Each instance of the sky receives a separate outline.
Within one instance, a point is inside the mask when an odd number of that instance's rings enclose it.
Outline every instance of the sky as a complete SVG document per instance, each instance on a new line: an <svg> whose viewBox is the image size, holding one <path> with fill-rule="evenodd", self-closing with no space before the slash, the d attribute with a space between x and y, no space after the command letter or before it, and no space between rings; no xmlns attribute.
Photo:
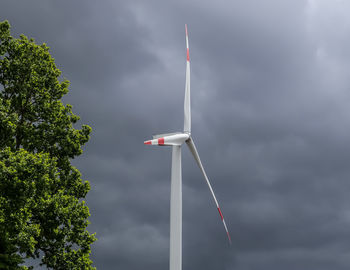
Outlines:
<svg viewBox="0 0 350 270"><path fill-rule="evenodd" d="M64 77L71 81L70 90L63 101L73 105L73 112L82 117L79 124L89 124L93 130L90 141L84 146L84 153L73 161L92 186L86 200L91 212L89 231L99 238L92 246L92 259L97 269L143 269L161 270L168 269L171 148L146 146L142 143L154 134L182 131L186 57L184 24L188 23L191 69L192 135L225 217L232 239L230 246L213 200L200 171L187 148L183 146L183 269L288 270L342 270L350 267L350 49L350 2L343 0L249 0L215 1L105 0L101 1L85 0L52 0L10 1L0 0L0 20L10 20L12 34L17 37L22 33L35 39L37 43L46 43Z"/></svg>

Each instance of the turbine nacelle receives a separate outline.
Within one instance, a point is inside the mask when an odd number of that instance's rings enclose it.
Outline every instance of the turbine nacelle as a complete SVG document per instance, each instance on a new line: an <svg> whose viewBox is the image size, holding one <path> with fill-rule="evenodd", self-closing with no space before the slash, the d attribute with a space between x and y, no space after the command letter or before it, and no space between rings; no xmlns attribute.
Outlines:
<svg viewBox="0 0 350 270"><path fill-rule="evenodd" d="M190 135L187 133L173 133L169 135L165 134L160 135L162 136L156 135L155 135L153 140L149 140L144 142L144 144L152 145L167 146L180 146L190 138Z"/></svg>

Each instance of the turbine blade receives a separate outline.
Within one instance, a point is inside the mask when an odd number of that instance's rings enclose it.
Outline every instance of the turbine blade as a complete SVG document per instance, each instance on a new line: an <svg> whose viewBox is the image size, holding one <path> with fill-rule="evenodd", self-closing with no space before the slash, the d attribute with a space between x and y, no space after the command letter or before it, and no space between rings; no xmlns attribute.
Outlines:
<svg viewBox="0 0 350 270"><path fill-rule="evenodd" d="M210 191L214 200L221 219L223 223L230 245L231 243L231 238L227 227L221 210L218 202L215 195L209 180L204 169L199 156L197 150L193 141L191 137L186 141L186 142L193 156L202 172L206 181Z"/></svg>
<svg viewBox="0 0 350 270"><path fill-rule="evenodd" d="M187 24L185 25L186 35L186 46L187 52L186 71L186 76L185 89L184 108L184 132L189 133L191 132L191 114L190 95L190 63L189 50L188 35Z"/></svg>
<svg viewBox="0 0 350 270"><path fill-rule="evenodd" d="M144 144L149 145L169 146L176 145L181 145L189 138L189 134L185 133L176 133L174 134L162 137L159 137L155 139L144 141Z"/></svg>

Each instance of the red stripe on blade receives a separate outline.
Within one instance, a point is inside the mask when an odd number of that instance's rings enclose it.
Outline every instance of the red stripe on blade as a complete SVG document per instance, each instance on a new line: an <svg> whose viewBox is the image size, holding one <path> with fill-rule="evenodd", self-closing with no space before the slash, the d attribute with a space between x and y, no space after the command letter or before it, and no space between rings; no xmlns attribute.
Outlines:
<svg viewBox="0 0 350 270"><path fill-rule="evenodd" d="M223 221L223 216L221 211L219 207L217 208L221 218Z"/></svg>
<svg viewBox="0 0 350 270"><path fill-rule="evenodd" d="M187 48L187 61L190 61L189 52L189 48Z"/></svg>
<svg viewBox="0 0 350 270"><path fill-rule="evenodd" d="M144 144L150 145L151 143L150 139L149 141L145 141Z"/></svg>
<svg viewBox="0 0 350 270"><path fill-rule="evenodd" d="M164 145L164 138L159 138L158 141L158 145Z"/></svg>

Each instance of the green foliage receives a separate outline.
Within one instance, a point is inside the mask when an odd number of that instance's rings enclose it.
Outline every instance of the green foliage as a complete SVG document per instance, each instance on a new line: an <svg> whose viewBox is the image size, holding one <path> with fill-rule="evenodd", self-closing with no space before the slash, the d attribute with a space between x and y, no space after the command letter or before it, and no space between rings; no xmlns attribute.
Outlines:
<svg viewBox="0 0 350 270"><path fill-rule="evenodd" d="M87 230L89 211L83 200L90 188L88 181L82 181L80 172L69 161L82 153L82 147L89 139L91 128L85 124L79 130L72 127L80 118L72 113L72 106L61 103L61 99L68 91L69 82L65 80L60 83L59 79L61 72L56 66L47 46L35 44L34 40L22 35L17 39L10 36L10 26L8 21L0 22L0 269L29 269L21 265L26 258L41 258L41 263L51 269L93 269L89 256L91 251L90 246L96 239Z"/></svg>

